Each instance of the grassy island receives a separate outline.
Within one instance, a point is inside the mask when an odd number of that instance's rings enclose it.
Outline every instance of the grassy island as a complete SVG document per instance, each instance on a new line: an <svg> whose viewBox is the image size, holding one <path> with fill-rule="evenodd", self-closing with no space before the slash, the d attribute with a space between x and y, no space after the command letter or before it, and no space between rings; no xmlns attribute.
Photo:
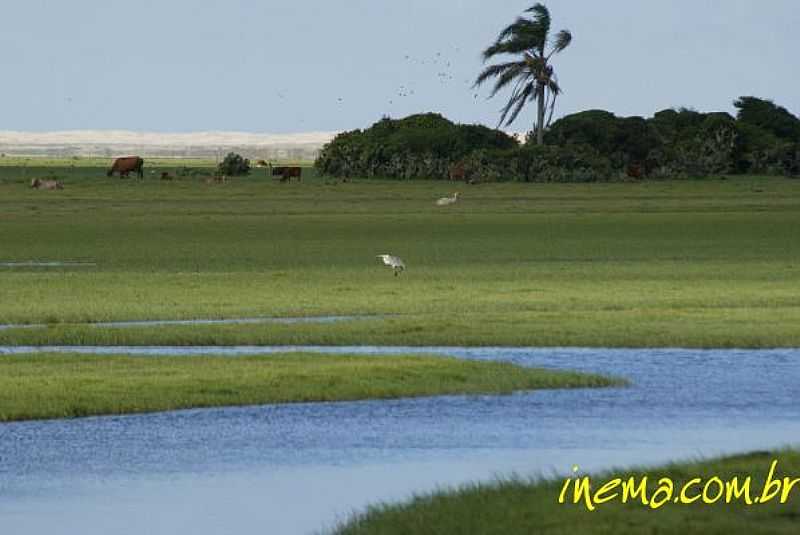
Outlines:
<svg viewBox="0 0 800 535"><path fill-rule="evenodd" d="M245 357L203 357L167 356L159 357L93 356L69 354L37 354L0 357L0 421L76 417L94 415L134 413L205 407L249 405L275 403L336 401L458 394L498 394L544 388L598 387L624 384L621 380L586 374L520 367L506 363L471 361L445 357L422 356L340 356L293 354Z"/></svg>

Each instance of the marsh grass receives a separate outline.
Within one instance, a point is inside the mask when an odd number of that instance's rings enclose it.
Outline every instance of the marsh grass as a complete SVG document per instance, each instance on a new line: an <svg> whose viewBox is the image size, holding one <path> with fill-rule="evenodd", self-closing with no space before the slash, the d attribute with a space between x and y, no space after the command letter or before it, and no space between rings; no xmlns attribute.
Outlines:
<svg viewBox="0 0 800 535"><path fill-rule="evenodd" d="M193 178L171 182L106 179L100 167L76 167L68 188L58 192L33 191L19 180L19 168L0 166L0 261L76 260L97 262L96 268L0 268L0 323L51 323L50 330L0 330L0 344L321 344L768 347L800 346L800 239L800 181L758 177L737 178L724 181L680 181L631 184L489 184L470 186L430 181L354 181L333 185L311 175L301 183L279 184L259 176L237 179L218 187ZM388 315L384 319L321 325L172 326L124 329L92 329L70 323L105 321L364 314ZM388 252L402 256L409 268L396 278L373 255ZM435 208L433 200L458 189L463 194L456 206Z"/></svg>
<svg viewBox="0 0 800 535"><path fill-rule="evenodd" d="M334 535L396 535L412 533L416 535L451 534L475 535L584 534L682 534L722 535L731 534L797 534L800 512L800 489L796 485L788 503L780 504L777 499L765 504L747 506L740 502L725 505L724 500L712 505L696 503L687 506L668 503L655 511L634 500L622 505L617 499L599 506L591 513L581 505L557 503L564 480L531 480L515 477L488 483L479 483L419 496L405 503L375 505L333 530ZM740 481L752 475L752 496L759 495L773 458L779 460L775 478L796 478L800 472L800 452L794 449L774 452L764 452L684 463L676 463L658 468L610 471L592 478L596 491L600 484L616 477L647 476L653 492L660 477L670 477L675 483L675 488L697 476L706 481L715 475L726 481L737 475ZM698 489L692 488L689 496L694 496Z"/></svg>
<svg viewBox="0 0 800 535"><path fill-rule="evenodd" d="M166 357L94 356L66 354L43 354L0 357L0 421L76 417L94 415L148 412L188 408L283 403L378 399L451 394L505 394L521 390L609 386L626 384L622 380L587 374L521 367L505 363L468 361L454 358L426 356L336 356L292 353L281 355L241 357Z"/></svg>

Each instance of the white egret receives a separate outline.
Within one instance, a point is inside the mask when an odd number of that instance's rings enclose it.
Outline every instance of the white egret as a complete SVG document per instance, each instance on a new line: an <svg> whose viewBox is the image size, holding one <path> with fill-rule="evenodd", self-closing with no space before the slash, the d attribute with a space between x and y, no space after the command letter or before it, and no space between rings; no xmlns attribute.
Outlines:
<svg viewBox="0 0 800 535"><path fill-rule="evenodd" d="M443 197L437 200L436 203L437 206L445 206L453 204L457 201L459 193L460 192L455 192L452 197Z"/></svg>
<svg viewBox="0 0 800 535"><path fill-rule="evenodd" d="M390 267L394 270L394 275L396 276L402 271L406 269L405 263L399 257L388 254L383 254L381 255L377 255L376 258L380 258L384 264Z"/></svg>

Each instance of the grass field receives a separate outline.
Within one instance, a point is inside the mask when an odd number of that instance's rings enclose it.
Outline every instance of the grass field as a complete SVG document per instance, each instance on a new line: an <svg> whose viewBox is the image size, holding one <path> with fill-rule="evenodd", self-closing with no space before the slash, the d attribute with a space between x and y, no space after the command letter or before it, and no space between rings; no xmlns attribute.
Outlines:
<svg viewBox="0 0 800 535"><path fill-rule="evenodd" d="M173 181L107 179L99 166L64 169L63 162L51 161L25 167L0 165L0 261L73 260L96 262L96 267L50 268L0 267L0 323L49 323L49 329L0 329L0 344L343 344L744 347L800 346L800 180L754 177L720 180L571 185L559 184L488 184L472 186L436 182L352 181L340 184L308 175L303 183L279 184L258 174L223 184L206 184L197 176ZM187 326L99 329L70 323L118 320L302 316L329 314L372 314L384 317L332 324ZM67 189L50 193L25 187L34 169L64 177ZM380 253L398 254L408 263L408 271L397 278L374 257ZM432 201L457 189L463 194L457 205L438 209Z"/></svg>
<svg viewBox="0 0 800 535"><path fill-rule="evenodd" d="M453 358L414 356L333 356L301 354L233 358L217 357L143 357L66 355L40 355L6 356L0 358L0 422L5 421L158 411L186 408L298 402L358 400L453 394L503 394L521 390L622 385L624 381L592 375L521 367L505 363L467 361Z"/></svg>
<svg viewBox="0 0 800 535"><path fill-rule="evenodd" d="M667 503L655 510L642 505L640 500L634 499L623 505L616 499L598 506L591 513L581 505L557 503L564 480L535 481L513 479L487 484L475 484L456 490L421 496L403 504L375 506L334 530L335 535L465 534L497 535L562 534L679 534L683 535L776 534L797 534L800 515L800 484L796 483L786 503L780 505L778 497L767 503L748 506L741 502L726 504L724 498L711 506L697 502L690 505ZM752 476L751 497L760 496L772 460L779 460L774 478L797 478L800 474L800 451L784 450L772 453L764 452L727 458L677 464L646 470L615 470L593 478L593 492L604 482L617 477L627 480L631 476L647 476L650 483L650 499L660 477L668 477L674 481L677 496L682 485L696 477L702 478L702 485L715 475L726 482L737 475L741 484L747 476ZM693 497L702 491L702 486L687 489L687 497ZM707 496L714 497L718 487L714 483Z"/></svg>

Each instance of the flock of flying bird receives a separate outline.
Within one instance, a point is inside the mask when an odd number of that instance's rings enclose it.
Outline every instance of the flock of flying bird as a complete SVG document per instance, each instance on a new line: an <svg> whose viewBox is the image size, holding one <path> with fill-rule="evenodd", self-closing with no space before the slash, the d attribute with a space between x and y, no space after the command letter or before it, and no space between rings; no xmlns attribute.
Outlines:
<svg viewBox="0 0 800 535"><path fill-rule="evenodd" d="M400 257L390 254L380 254L375 257L381 259L384 264L392 269L396 277L407 268L404 262ZM451 197L443 197L438 199L435 204L438 206L448 206L457 202L459 194L459 192L455 192Z"/></svg>
<svg viewBox="0 0 800 535"><path fill-rule="evenodd" d="M434 57L424 58L419 58L408 55L403 56L406 62L415 68L428 68L432 67L436 70L435 75L437 81L441 84L448 84L456 80L456 74L452 72L453 62L445 57L442 52L437 52ZM401 98L410 97L415 95L415 89L406 85L400 85L395 95L389 98L388 104L393 105L397 97ZM286 98L286 90L276 91L276 96L282 100ZM345 98L339 95L336 99L337 104L341 105L345 103ZM463 84L469 87L473 85L473 80L468 79L464 79ZM461 49L455 46L454 51L458 54ZM473 98L478 99L478 93L474 93Z"/></svg>

